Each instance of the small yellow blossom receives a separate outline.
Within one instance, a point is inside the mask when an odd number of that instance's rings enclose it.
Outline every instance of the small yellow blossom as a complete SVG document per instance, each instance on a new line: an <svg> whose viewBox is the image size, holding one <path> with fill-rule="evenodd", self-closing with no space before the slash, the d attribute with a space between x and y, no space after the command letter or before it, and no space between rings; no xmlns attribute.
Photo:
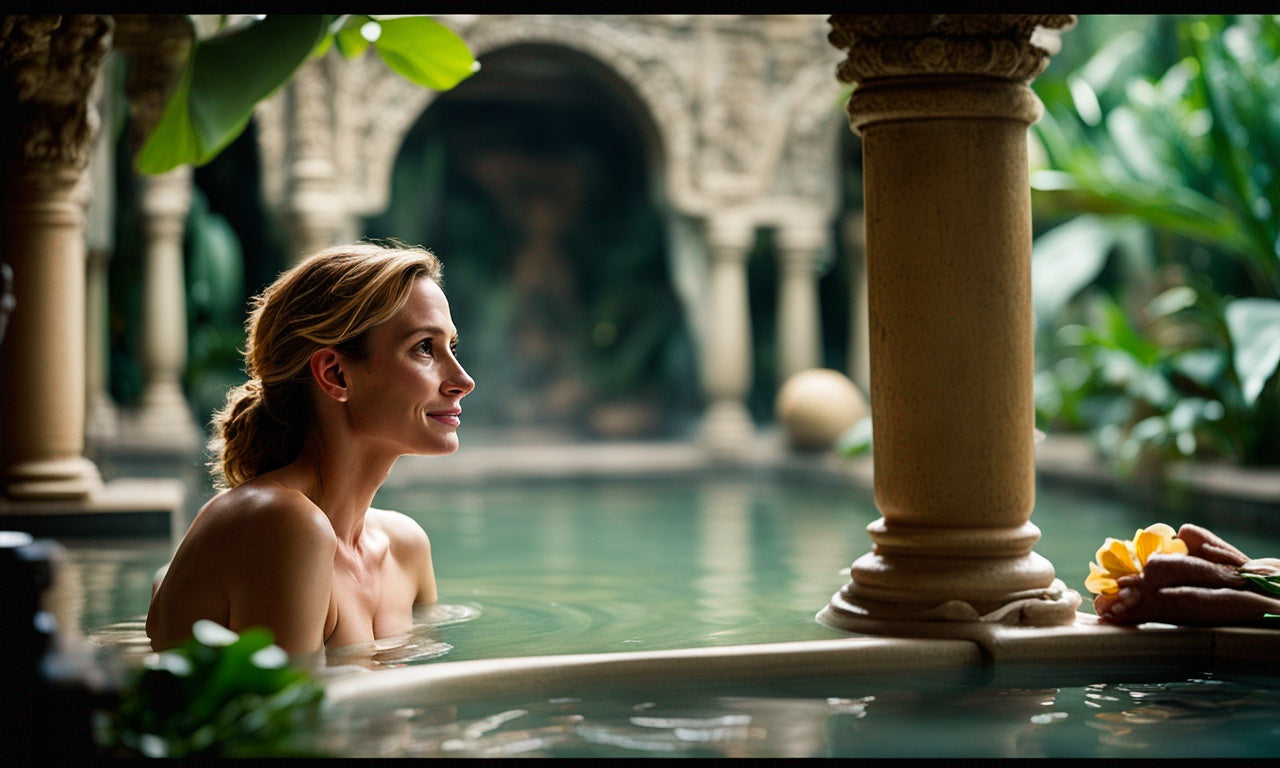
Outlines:
<svg viewBox="0 0 1280 768"><path fill-rule="evenodd" d="M1154 554L1188 554L1186 543L1177 538L1173 528L1163 523L1157 523L1136 532L1133 540L1120 540L1108 537L1095 555L1095 561L1089 564L1090 573L1085 582L1086 589L1095 594L1115 594L1119 589L1117 580L1123 576L1140 574L1150 556Z"/></svg>

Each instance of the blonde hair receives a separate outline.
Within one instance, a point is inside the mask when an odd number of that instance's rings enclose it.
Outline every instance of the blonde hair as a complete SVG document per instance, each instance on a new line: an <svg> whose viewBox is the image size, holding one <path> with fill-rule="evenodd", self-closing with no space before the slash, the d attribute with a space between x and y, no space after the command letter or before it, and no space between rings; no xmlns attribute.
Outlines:
<svg viewBox="0 0 1280 768"><path fill-rule="evenodd" d="M299 457L311 425L310 374L309 359L316 350L332 346L351 358L363 359L369 331L392 317L406 304L416 279L426 277L440 284L443 267L435 255L425 249L394 244L362 243L332 247L312 255L283 273L252 301L246 324L245 372L249 381L228 391L226 405L213 415L210 464L216 488L233 488L262 474L287 465Z"/></svg>

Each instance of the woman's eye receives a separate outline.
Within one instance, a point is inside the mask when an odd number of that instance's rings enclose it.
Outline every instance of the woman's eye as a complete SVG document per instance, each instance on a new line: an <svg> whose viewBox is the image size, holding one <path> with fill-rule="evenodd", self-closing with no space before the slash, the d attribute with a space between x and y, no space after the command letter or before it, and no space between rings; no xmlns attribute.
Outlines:
<svg viewBox="0 0 1280 768"><path fill-rule="evenodd" d="M428 356L433 355L432 343L430 339L425 339L417 345L420 352Z"/></svg>

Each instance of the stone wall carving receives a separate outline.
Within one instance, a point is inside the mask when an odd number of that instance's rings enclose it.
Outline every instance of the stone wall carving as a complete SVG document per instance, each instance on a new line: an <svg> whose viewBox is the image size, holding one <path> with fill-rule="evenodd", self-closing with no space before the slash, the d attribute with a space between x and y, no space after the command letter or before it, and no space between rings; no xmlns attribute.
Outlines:
<svg viewBox="0 0 1280 768"><path fill-rule="evenodd" d="M839 130L848 130L839 111L839 87L832 74L840 55L824 42L828 27L824 16L696 16L477 15L440 17L464 38L476 56L521 43L566 48L592 58L628 87L648 117L641 129L655 153L665 195L676 211L700 218L727 205L749 209L764 224L770 213L800 205L835 214ZM302 132L320 132L331 145L336 191L353 215L371 215L387 206L392 168L404 137L438 94L414 85L389 70L373 52L348 62L332 52L326 62L332 121L315 121L289 109L288 91L306 85L298 83L258 107L257 118L266 200L278 210L286 206L288 167L295 155L299 121L307 120Z"/></svg>

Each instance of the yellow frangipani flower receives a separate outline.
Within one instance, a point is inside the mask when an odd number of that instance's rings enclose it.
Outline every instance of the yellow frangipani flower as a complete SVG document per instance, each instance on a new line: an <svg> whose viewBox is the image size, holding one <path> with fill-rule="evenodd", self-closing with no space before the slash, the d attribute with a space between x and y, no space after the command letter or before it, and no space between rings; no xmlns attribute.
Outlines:
<svg viewBox="0 0 1280 768"><path fill-rule="evenodd" d="M1157 523L1136 532L1133 540L1106 539L1095 555L1095 561L1089 564L1090 573L1085 582L1086 589L1095 594L1115 594L1118 590L1117 580L1123 576L1141 573L1149 557L1154 554L1188 554L1186 543L1177 538L1173 527L1163 523Z"/></svg>

